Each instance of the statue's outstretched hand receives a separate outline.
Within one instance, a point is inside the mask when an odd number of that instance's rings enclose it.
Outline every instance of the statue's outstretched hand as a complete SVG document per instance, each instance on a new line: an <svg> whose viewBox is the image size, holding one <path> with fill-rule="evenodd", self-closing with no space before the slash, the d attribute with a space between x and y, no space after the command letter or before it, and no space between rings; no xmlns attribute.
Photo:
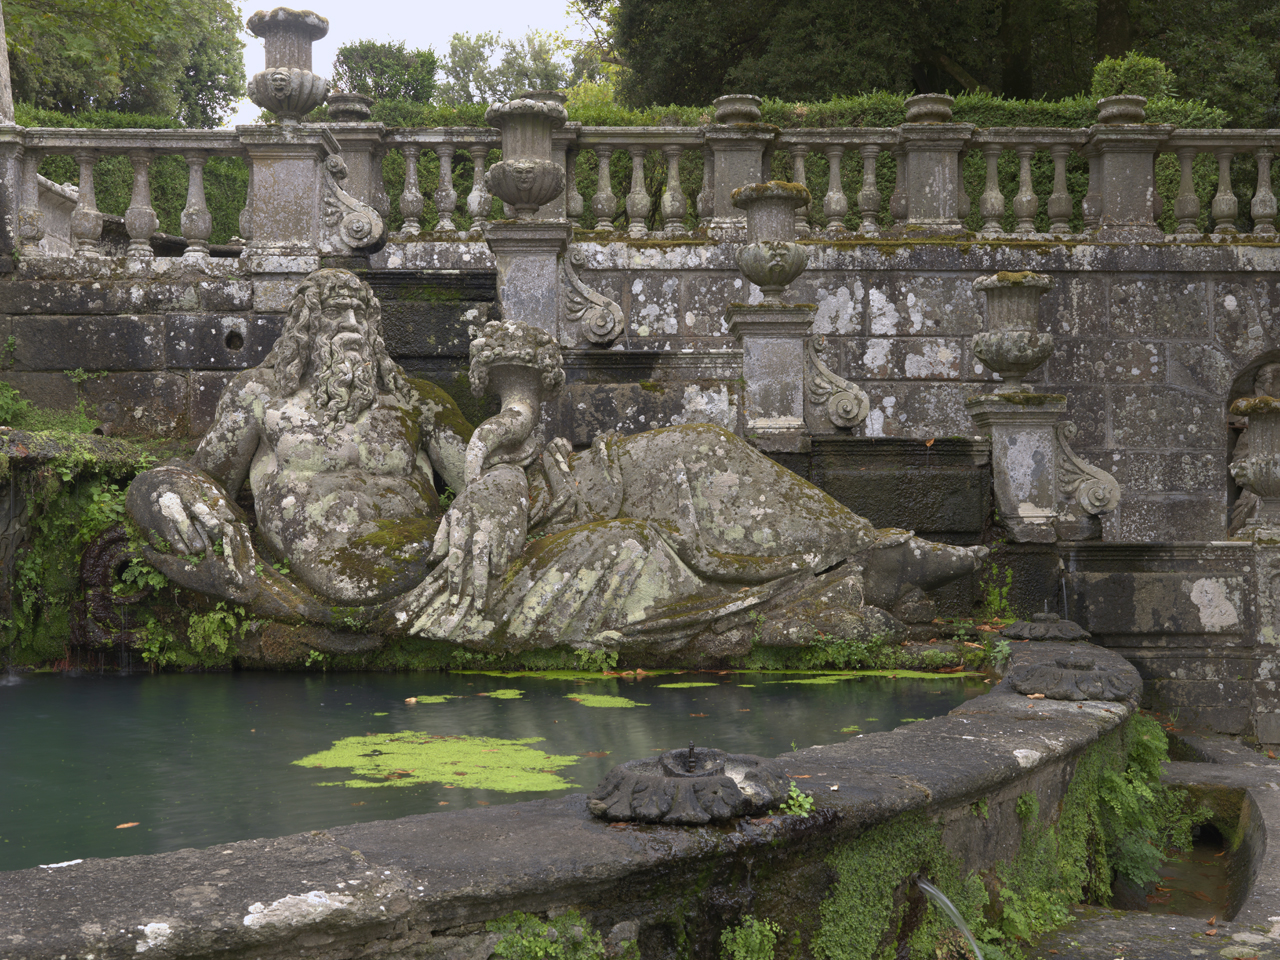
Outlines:
<svg viewBox="0 0 1280 960"><path fill-rule="evenodd" d="M433 559L444 561L450 602L455 605L474 605L482 609L488 598L490 577L502 577L511 562L522 554L527 532L529 496L527 479L522 469L509 465L497 465L468 485L456 499L442 520L434 542Z"/></svg>
<svg viewBox="0 0 1280 960"><path fill-rule="evenodd" d="M163 541L177 554L188 556L211 553L220 542L232 582L243 583L245 568L252 569L253 553L249 531L244 514L226 495L220 486L205 474L179 461L170 461L141 474L131 483L126 500L127 509L135 521Z"/></svg>

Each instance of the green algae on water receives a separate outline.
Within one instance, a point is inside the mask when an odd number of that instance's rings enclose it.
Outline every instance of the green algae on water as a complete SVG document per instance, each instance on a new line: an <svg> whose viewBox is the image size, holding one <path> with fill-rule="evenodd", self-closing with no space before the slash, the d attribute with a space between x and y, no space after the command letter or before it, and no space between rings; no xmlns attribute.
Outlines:
<svg viewBox="0 0 1280 960"><path fill-rule="evenodd" d="M578 702L585 706L600 708L629 708L639 706L649 706L649 704L636 702L625 697L579 693L566 695L566 699L570 699Z"/></svg>
<svg viewBox="0 0 1280 960"><path fill-rule="evenodd" d="M452 699L457 699L458 695L445 695L418 696L412 699L418 704L429 704L442 703Z"/></svg>
<svg viewBox="0 0 1280 960"><path fill-rule="evenodd" d="M679 683L658 684L659 688L666 689L679 689L701 687L711 687L718 686L718 684L709 682L683 682Z"/></svg>
<svg viewBox="0 0 1280 960"><path fill-rule="evenodd" d="M578 757L550 755L526 745L543 741L539 737L511 740L481 737L435 735L409 730L403 733L353 736L336 741L331 748L292 762L302 767L350 769L354 779L324 782L317 785L359 787L402 786L431 783L515 793L557 791L577 785L557 775L556 770L578 763Z"/></svg>
<svg viewBox="0 0 1280 960"><path fill-rule="evenodd" d="M524 691L513 688L504 688L493 691L478 693L477 696L486 696L492 699L506 700L522 698Z"/></svg>

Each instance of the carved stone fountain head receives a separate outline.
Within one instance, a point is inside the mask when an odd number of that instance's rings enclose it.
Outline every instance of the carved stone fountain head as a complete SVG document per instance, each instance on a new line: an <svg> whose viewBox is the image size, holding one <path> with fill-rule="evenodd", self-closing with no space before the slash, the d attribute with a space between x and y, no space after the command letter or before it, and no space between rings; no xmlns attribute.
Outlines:
<svg viewBox="0 0 1280 960"><path fill-rule="evenodd" d="M1029 392L1023 385L1023 378L1044 362L1053 351L1052 334L1037 332L1040 299L1052 285L1051 278L1046 275L1027 272L1002 272L973 281L973 290L986 295L988 329L973 338L973 351L986 366L1001 376L1002 381L996 388L996 393L1014 393Z"/></svg>
<svg viewBox="0 0 1280 960"><path fill-rule="evenodd" d="M737 263L748 280L760 287L766 302L778 302L785 287L802 273L807 264L808 254L806 249L795 242L795 210L808 204L812 198L806 187L800 184L781 181L745 185L732 192L733 204L747 212L747 244L739 248L736 254Z"/></svg>

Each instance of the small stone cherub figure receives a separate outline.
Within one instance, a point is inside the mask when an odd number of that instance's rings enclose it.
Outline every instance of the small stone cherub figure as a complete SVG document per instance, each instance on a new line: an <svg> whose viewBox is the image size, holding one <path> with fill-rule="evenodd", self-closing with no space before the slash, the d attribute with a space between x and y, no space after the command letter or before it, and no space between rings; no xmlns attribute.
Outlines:
<svg viewBox="0 0 1280 960"><path fill-rule="evenodd" d="M348 271L328 269L311 273L295 295L282 333L266 361L232 380L219 402L212 427L189 462L171 461L138 476L127 494L130 513L155 538L149 561L180 585L245 604L253 616L389 635L411 634L493 650L559 646L669 651L691 644L708 653L745 652L752 642L802 645L824 632L853 637L894 629L886 608L914 587L928 589L976 569L986 549L931 544L903 531L876 531L871 524L729 432L707 424L666 427L630 436L602 435L584 452L541 435L542 408L566 382L558 345L545 332L512 320L489 322L472 339L470 376L474 394L497 393L501 410L473 431L447 394L427 382L409 379L385 350L377 301L369 287ZM234 501L247 481L254 501L256 530ZM436 493L436 479L458 493L446 510Z"/></svg>

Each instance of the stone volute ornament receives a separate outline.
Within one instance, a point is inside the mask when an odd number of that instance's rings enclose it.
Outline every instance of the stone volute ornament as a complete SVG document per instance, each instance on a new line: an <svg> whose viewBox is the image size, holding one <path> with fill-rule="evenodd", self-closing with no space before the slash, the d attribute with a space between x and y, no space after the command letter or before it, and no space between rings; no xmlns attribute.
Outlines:
<svg viewBox="0 0 1280 960"><path fill-rule="evenodd" d="M564 258L563 271L566 286L564 290L566 317L569 321L581 323L583 334L590 343L606 347L612 345L625 330L625 319L621 307L614 301L583 283L577 271L588 264L584 250L575 248Z"/></svg>
<svg viewBox="0 0 1280 960"><path fill-rule="evenodd" d="M608 821L654 823L687 826L698 826L739 816L759 814L778 804L786 797L791 783L780 762L751 755L734 755L718 749L695 748L692 742L688 748L668 751L655 758L630 761L614 767L588 798L588 808L594 816Z"/></svg>
<svg viewBox="0 0 1280 960"><path fill-rule="evenodd" d="M824 361L822 356L826 347L826 337L816 334L805 341L806 360L805 415L806 426L814 433L828 433L832 428L847 430L863 422L870 412L869 396L856 384L834 373Z"/></svg>
<svg viewBox="0 0 1280 960"><path fill-rule="evenodd" d="M374 208L347 193L339 184L348 176L347 164L339 154L331 154L323 164L322 221L326 229L320 243L322 252L345 255L360 250L373 250L381 246L387 237L385 223Z"/></svg>
<svg viewBox="0 0 1280 960"><path fill-rule="evenodd" d="M1238 399L1229 407L1232 415L1248 417L1248 454L1229 465L1230 473L1237 482L1258 499L1258 504L1252 516L1245 522L1243 532L1244 536L1257 536L1265 530L1274 531L1280 527L1280 400L1269 396L1255 396Z"/></svg>
<svg viewBox="0 0 1280 960"><path fill-rule="evenodd" d="M1001 272L991 276L981 277L973 282L973 290L986 295L987 330L974 336L972 346L974 354L990 369L1001 376L1001 382L994 390L998 393L1024 393L1023 378L1042 364L1053 351L1053 338L1051 334L1038 332L1039 300L1051 288L1051 278L1046 275L1027 272Z"/></svg>
<svg viewBox="0 0 1280 960"><path fill-rule="evenodd" d="M326 36L329 28L328 20L311 11L279 7L268 12L258 11L247 20L248 30L265 40L265 69L255 74L247 83L248 95L255 104L278 117L285 124L298 123L302 117L323 103L328 92L328 81L312 72L311 43Z"/></svg>
<svg viewBox="0 0 1280 960"><path fill-rule="evenodd" d="M804 271L808 258L807 250L795 242L795 210L808 204L812 198L804 185L780 181L747 185L733 190L733 204L747 212L747 243L736 251L736 260L744 275L761 289L766 303L780 303L782 291Z"/></svg>
<svg viewBox="0 0 1280 960"><path fill-rule="evenodd" d="M492 166L486 174L485 184L489 192L514 208L519 220L536 220L539 208L557 197L565 188L565 169L552 158L552 132L562 127L568 118L567 110L555 97L535 98L525 97L489 107L485 115L486 123L501 130L503 160Z"/></svg>

